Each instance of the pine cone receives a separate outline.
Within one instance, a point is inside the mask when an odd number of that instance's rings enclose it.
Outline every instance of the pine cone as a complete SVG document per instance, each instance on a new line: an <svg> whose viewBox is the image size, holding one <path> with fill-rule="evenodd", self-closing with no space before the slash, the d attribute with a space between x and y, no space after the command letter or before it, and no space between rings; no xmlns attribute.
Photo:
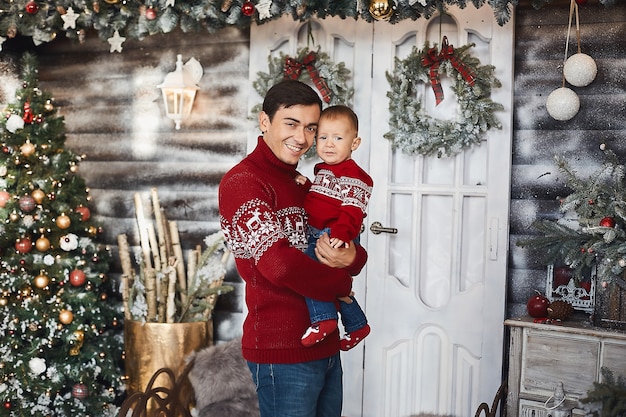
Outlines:
<svg viewBox="0 0 626 417"><path fill-rule="evenodd" d="M574 310L571 304L565 301L561 300L555 300L549 304L548 309L548 318L553 319L563 320L571 316Z"/></svg>

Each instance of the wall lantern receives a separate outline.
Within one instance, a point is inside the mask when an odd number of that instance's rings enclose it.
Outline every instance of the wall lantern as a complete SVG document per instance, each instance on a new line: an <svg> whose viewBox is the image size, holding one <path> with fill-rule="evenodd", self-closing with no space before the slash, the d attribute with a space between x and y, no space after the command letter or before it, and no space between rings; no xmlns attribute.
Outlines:
<svg viewBox="0 0 626 417"><path fill-rule="evenodd" d="M200 63L193 57L183 65L182 59L182 55L178 54L175 71L168 73L165 77L163 83L157 86L162 92L165 107L166 115L175 122L176 129L180 130L181 121L191 113L195 96L198 89L197 83L199 82L203 74L203 69Z"/></svg>

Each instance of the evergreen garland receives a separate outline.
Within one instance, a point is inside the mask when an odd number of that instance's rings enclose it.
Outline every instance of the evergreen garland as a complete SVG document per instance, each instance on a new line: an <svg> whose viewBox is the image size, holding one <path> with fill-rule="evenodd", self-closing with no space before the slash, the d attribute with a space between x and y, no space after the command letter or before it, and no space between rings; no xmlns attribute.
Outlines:
<svg viewBox="0 0 626 417"><path fill-rule="evenodd" d="M106 40L112 37L116 30L125 39L142 39L147 36L170 32L178 27L184 32L203 30L213 33L226 26L248 27L252 24L260 24L289 14L296 20L304 21L314 18L333 16L344 18L360 18L370 22L374 20L368 9L369 1L345 0L331 1L325 0L256 0L246 5L254 4L256 10L249 16L243 13L241 8L247 0L197 0L192 2L177 0L73 0L55 1L14 0L3 4L0 16L0 47L5 40L19 35L31 37L36 45L54 40L59 34L83 42L87 31L96 30L100 38ZM445 12L446 7L454 5L464 9L469 3L478 9L488 4L493 10L495 19L499 25L504 25L510 20L513 8L518 4L518 0L397 0L393 2L394 12L388 21L395 23L407 19L415 20L422 17L428 19L438 12ZM552 0L533 0L533 7L540 8ZM608 6L615 4L615 0L599 0Z"/></svg>
<svg viewBox="0 0 626 417"><path fill-rule="evenodd" d="M602 278L602 286L606 287L613 282L619 284L623 281L619 278L626 270L626 187L624 183L626 175L626 167L618 161L617 157L611 150L603 149L607 162L588 178L581 178L571 168L568 162L557 155L555 159L559 171L566 176L566 184L573 192L560 200L560 212L576 218L572 219L563 218L556 220L538 219L530 226L537 234L532 237L518 241L516 245L536 250L542 255L542 262L547 265L563 261L579 275L583 269L596 263L598 268L598 276Z"/></svg>
<svg viewBox="0 0 626 417"><path fill-rule="evenodd" d="M452 156L469 147L481 143L484 131L502 126L493 113L504 109L502 105L490 100L491 88L501 86L500 82L493 74L495 67L488 65L481 65L478 59L469 54L468 50L475 45L471 44L454 49L452 56L474 75L474 84L470 85L453 65L450 59L440 62L439 74L446 74L455 78L455 83L452 88L457 98L460 108L455 120L441 120L432 118L423 107L421 97L416 87L421 83L429 83L429 67L422 63L431 48L427 42L421 51L414 47L411 54L402 60L396 57L393 73L386 74L391 89L388 93L390 118L389 122L391 130L383 136L392 141L394 148L398 148L410 155L423 155Z"/></svg>

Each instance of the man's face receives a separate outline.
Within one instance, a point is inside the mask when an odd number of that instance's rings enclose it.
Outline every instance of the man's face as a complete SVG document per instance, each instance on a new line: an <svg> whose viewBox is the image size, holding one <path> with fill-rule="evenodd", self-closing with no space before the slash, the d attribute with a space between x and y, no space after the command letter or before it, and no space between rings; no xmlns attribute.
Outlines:
<svg viewBox="0 0 626 417"><path fill-rule="evenodd" d="M320 107L314 104L312 105L297 105L287 108L281 107L276 113L271 123L269 117L265 112L261 112L259 116L259 126L263 133L264 140L268 146L279 160L290 165L296 165L301 157L312 145L315 139L320 112Z"/></svg>

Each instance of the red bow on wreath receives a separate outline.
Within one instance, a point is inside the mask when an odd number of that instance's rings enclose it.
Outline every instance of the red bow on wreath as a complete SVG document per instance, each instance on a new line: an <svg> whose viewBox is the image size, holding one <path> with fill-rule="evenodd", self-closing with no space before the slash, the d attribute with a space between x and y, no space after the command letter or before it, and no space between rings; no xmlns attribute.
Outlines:
<svg viewBox="0 0 626 417"><path fill-rule="evenodd" d="M290 78L288 79L298 80L303 69L306 68L311 79L321 94L322 98L326 103L330 103L332 94L324 79L320 77L318 70L314 65L316 58L316 54L312 51L303 58L301 63L290 57L286 57L284 67L284 78Z"/></svg>
<svg viewBox="0 0 626 417"><path fill-rule="evenodd" d="M467 67L454 56L454 47L448 44L447 37L443 37L441 52L437 54L437 48L431 48L422 59L422 65L429 68L429 74L430 82L436 98L436 105L440 104L444 97L443 89L439 80L438 72L441 62L448 60L470 86L473 86L475 82L475 76Z"/></svg>

